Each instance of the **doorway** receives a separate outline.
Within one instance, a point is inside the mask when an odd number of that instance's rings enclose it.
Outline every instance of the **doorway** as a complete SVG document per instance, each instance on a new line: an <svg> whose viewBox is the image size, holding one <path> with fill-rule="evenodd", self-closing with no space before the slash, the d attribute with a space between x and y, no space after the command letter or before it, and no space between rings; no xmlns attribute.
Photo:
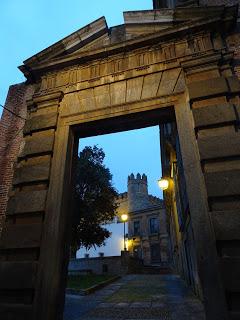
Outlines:
<svg viewBox="0 0 240 320"><path fill-rule="evenodd" d="M140 240L143 235L141 233L143 226L140 222L139 215L135 219L133 225L133 231L134 245L132 249L132 257L138 260L143 259L143 254L149 257L148 268L144 272L150 274L150 278L146 275L144 279L150 282L152 272L153 273L158 274L155 279L152 283L150 293L146 299L152 299L162 290L157 286L165 282L163 275L163 279L161 272L166 272L167 266L166 256L161 251L160 246L156 239L159 237L158 230L163 227L163 221L157 221L153 213L151 213L145 223L146 228L150 233L144 235L144 241ZM175 123L173 109L170 108L165 110L168 114L167 119L162 118L158 112L149 113L150 118L146 117L142 114L134 115L137 116L138 122L132 121L131 117L127 118L129 122L121 121L121 131L144 128L148 127L151 125L157 125L161 127L163 123ZM105 120L98 127L97 123L94 123L94 127L90 126L78 126L74 128L75 137L79 138L80 143L86 137L98 135L101 136L106 133L119 132L119 126L117 130L117 121L116 124L113 118L109 122ZM128 295L123 286L123 293L120 299L116 292L111 296L108 297L110 304L114 302L127 303ZM139 263L137 271L130 271L134 278L137 274L137 278L132 279L131 277L126 280L130 287L136 281L142 282L143 278L139 275L142 271ZM108 265L108 269L104 268L104 273L105 275L112 270L111 264L114 262L110 262L107 264L103 264L104 266ZM162 263L162 259L165 263L164 268L159 269L155 268ZM161 241L169 248L167 239L163 237ZM132 294L138 294L138 288L134 287ZM94 258L95 264L98 258L102 262L106 257ZM110 308L107 307L105 312L111 313ZM151 239L147 245L146 236ZM70 298L67 298L67 307L70 303ZM154 281L156 282L156 287L154 290ZM134 299L131 303L137 303ZM168 165L171 167L171 160ZM116 259L115 261L115 267L117 264ZM72 173L74 176L74 167ZM128 235L130 239L131 233ZM152 292L156 289L156 293ZM122 276L125 280L125 275ZM138 214L144 214L141 212ZM177 273L179 270L175 270ZM151 312L149 308L148 312Z"/></svg>

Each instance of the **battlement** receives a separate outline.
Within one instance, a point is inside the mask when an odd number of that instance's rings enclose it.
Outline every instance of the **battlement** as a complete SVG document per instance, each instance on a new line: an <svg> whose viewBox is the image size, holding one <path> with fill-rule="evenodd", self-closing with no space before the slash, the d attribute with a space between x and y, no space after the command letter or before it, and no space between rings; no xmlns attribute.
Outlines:
<svg viewBox="0 0 240 320"><path fill-rule="evenodd" d="M144 173L141 177L141 174L139 173L136 174L136 179L135 176L132 172L132 174L128 176L128 183L136 183L134 182L138 183L142 182L143 183L147 183L147 177Z"/></svg>

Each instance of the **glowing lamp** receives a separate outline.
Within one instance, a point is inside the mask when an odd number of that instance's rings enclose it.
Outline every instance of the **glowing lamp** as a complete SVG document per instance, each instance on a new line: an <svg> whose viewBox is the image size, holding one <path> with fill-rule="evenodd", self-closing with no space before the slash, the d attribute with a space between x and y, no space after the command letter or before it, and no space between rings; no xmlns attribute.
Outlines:
<svg viewBox="0 0 240 320"><path fill-rule="evenodd" d="M122 214L121 216L121 220L125 222L126 221L128 220L128 215L126 214Z"/></svg>
<svg viewBox="0 0 240 320"><path fill-rule="evenodd" d="M127 249L126 244L126 238L125 227L125 223L128 219L128 215L126 214L122 214L121 217L122 222L123 220L124 228L124 251L128 250Z"/></svg>
<svg viewBox="0 0 240 320"><path fill-rule="evenodd" d="M158 184L161 190L162 189L163 191L168 189L169 187L169 180L166 178L162 177L162 178L158 180Z"/></svg>

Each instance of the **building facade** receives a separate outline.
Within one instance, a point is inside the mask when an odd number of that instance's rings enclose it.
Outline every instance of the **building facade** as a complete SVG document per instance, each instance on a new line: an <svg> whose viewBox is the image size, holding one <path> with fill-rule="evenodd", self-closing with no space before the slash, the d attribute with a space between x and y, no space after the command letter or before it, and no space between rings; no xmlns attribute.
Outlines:
<svg viewBox="0 0 240 320"><path fill-rule="evenodd" d="M183 168L182 159L177 130L176 123L174 122L165 124L160 127L161 150L162 172L163 177L168 179L169 183L169 188L164 192L164 196L166 208L168 231L171 256L170 259L172 268L183 277L196 294L201 297L201 289L197 269L197 265L195 251L195 246L190 212L189 207L189 202L186 187L186 182Z"/></svg>
<svg viewBox="0 0 240 320"><path fill-rule="evenodd" d="M142 176L138 173L135 177L132 173L128 178L128 191L120 195L118 200L119 206L117 214L120 216L124 213L128 214L128 250L133 257L143 260L144 265L152 265L154 264L167 266L169 257L168 248L168 239L166 223L166 213L164 203L164 201L158 198L148 194L148 186L147 177L144 173Z"/></svg>

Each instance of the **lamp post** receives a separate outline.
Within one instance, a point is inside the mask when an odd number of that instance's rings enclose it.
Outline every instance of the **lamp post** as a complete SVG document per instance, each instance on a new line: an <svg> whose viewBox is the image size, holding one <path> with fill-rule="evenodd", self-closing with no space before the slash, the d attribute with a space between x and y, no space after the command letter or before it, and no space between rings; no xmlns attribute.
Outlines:
<svg viewBox="0 0 240 320"><path fill-rule="evenodd" d="M123 220L124 226L124 251L126 251L126 240L125 227L125 223L128 219L128 215L126 214L122 214L121 217L122 222Z"/></svg>

